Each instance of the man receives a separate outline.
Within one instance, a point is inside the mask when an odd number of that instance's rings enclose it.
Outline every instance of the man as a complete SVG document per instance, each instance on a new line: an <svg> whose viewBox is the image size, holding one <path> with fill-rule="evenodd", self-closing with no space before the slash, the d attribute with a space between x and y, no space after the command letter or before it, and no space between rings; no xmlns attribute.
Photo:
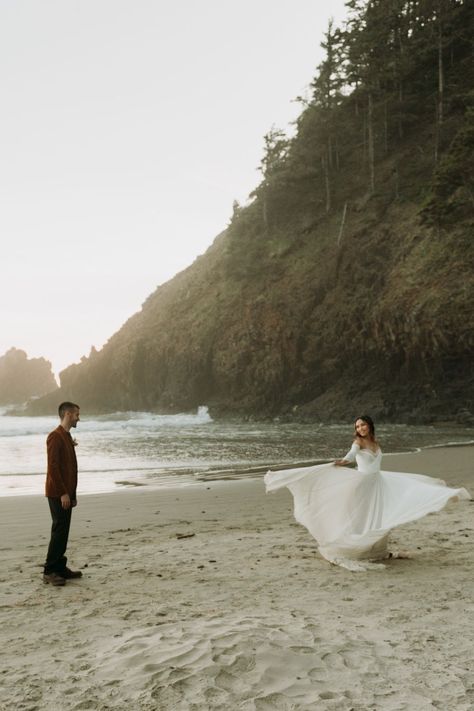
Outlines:
<svg viewBox="0 0 474 711"><path fill-rule="evenodd" d="M58 412L60 419L60 425L47 436L47 471L45 491L48 501L52 519L51 537L44 567L43 581L56 586L64 586L67 579L78 578L82 577L82 572L70 570L67 566L67 560L65 556L70 526L72 508L77 505L76 491L77 485L77 462L75 452L75 442L70 435L70 429L76 427L79 420L79 406L71 402L64 402L59 405Z"/></svg>

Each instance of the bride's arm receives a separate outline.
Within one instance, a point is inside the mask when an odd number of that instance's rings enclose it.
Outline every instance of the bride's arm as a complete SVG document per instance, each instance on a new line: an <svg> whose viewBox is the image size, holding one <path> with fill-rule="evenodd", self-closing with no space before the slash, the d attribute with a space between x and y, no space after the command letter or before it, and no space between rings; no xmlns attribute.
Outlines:
<svg viewBox="0 0 474 711"><path fill-rule="evenodd" d="M343 459L339 459L334 461L334 465L339 466L346 466L354 462L356 458L356 454L360 448L356 441L354 442L349 452L345 455Z"/></svg>

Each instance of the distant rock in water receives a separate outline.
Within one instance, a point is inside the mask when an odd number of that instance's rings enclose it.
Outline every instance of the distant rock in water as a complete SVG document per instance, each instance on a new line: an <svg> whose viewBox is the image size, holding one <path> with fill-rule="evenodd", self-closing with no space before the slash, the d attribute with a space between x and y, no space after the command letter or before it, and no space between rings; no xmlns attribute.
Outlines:
<svg viewBox="0 0 474 711"><path fill-rule="evenodd" d="M5 405L22 403L30 398L44 395L58 388L51 368L51 363L43 358L33 358L29 359L25 351L11 347L0 359L0 405Z"/></svg>

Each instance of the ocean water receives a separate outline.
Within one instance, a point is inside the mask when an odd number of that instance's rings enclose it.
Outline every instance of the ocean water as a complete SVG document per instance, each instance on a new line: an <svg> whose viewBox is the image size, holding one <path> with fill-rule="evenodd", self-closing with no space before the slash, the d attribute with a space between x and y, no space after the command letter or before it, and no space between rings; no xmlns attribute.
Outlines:
<svg viewBox="0 0 474 711"><path fill-rule="evenodd" d="M344 456L352 442L352 424L239 423L214 421L204 405L194 414L162 415L143 412L121 412L99 417L89 417L84 413L73 435L78 441L77 453L79 465L79 494L84 494L113 491L123 487L146 486L181 486L207 480L262 476L267 469L317 463ZM12 417L0 408L0 496L43 493L46 467L46 435L60 423L55 417ZM377 427L377 436L385 454L447 444L474 442L473 428L454 426L428 426L382 425Z"/></svg>

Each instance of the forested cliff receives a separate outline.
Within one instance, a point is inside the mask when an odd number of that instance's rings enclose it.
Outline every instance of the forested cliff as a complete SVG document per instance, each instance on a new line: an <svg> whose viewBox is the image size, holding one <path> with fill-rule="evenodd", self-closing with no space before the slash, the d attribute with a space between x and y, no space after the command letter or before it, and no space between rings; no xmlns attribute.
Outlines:
<svg viewBox="0 0 474 711"><path fill-rule="evenodd" d="M474 405L473 346L474 216L474 3L460 0L350 0L347 23L340 29L329 25L323 44L325 55L302 107L293 138L274 128L265 138L261 181L245 207L235 203L230 224L204 255L149 297L142 307L103 348L62 372L60 397L71 398L88 411L138 410L185 411L206 403L216 413L313 417L325 420L351 417L362 409L384 420L470 420ZM51 399L45 398L31 406L38 412L51 409Z"/></svg>

